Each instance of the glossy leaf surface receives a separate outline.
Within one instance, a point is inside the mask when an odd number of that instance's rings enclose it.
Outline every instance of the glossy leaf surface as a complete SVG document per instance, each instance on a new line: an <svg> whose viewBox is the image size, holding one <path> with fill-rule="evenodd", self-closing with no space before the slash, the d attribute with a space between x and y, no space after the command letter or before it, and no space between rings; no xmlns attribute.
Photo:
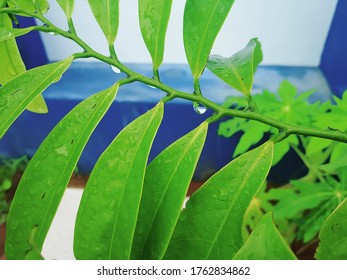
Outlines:
<svg viewBox="0 0 347 280"><path fill-rule="evenodd" d="M183 32L184 44L187 59L191 69L194 79L197 80L201 75L205 67L214 42L235 0L206 0L202 3L198 0L187 0L185 7L184 14Z"/></svg>
<svg viewBox="0 0 347 280"><path fill-rule="evenodd" d="M51 84L58 81L70 65L72 61L72 57L62 61L38 67L23 73L11 80L0 88L0 117L1 121L0 126L0 138L2 137L10 126L29 104Z"/></svg>
<svg viewBox="0 0 347 280"><path fill-rule="evenodd" d="M88 0L89 5L92 11L95 18L103 32L107 40L109 45L113 45L117 34L119 22L119 0Z"/></svg>
<svg viewBox="0 0 347 280"><path fill-rule="evenodd" d="M236 254L233 259L238 260L295 260L296 257L287 244L277 229L272 218L272 214L267 212L260 220L255 227L251 234L242 247Z"/></svg>
<svg viewBox="0 0 347 280"><path fill-rule="evenodd" d="M0 84L3 85L17 76L25 72L26 68L20 54L18 49L17 44L14 38L11 38L4 41L0 42L0 59L1 63L0 72ZM46 104L42 96L39 95L28 105L26 109L38 113L47 113L48 111ZM0 28L12 29L12 24L10 18L5 14L0 14Z"/></svg>
<svg viewBox="0 0 347 280"><path fill-rule="evenodd" d="M8 28L0 27L0 42L26 34L33 30L33 27L23 28Z"/></svg>
<svg viewBox="0 0 347 280"><path fill-rule="evenodd" d="M257 39L252 39L245 48L228 58L223 57L218 55L211 55L207 64L207 68L211 71L222 80L231 86L245 95L250 95L253 85L254 78L254 74L258 66L262 60L262 53L260 44Z"/></svg>
<svg viewBox="0 0 347 280"><path fill-rule="evenodd" d="M171 10L172 0L164 0L160 1L154 0L139 0L139 15L140 25L142 36L149 52L152 58L153 64L154 69L157 70L161 64L163 60L165 41L165 36L167 28Z"/></svg>
<svg viewBox="0 0 347 280"><path fill-rule="evenodd" d="M58 3L66 15L67 19L70 19L72 15L74 7L74 0L57 0Z"/></svg>
<svg viewBox="0 0 347 280"><path fill-rule="evenodd" d="M163 104L161 101L156 107L139 117L123 129L99 158L91 174L82 197L76 220L74 240L74 251L76 259L129 259L133 240L142 191L144 177L148 155L153 141L163 116Z"/></svg>
<svg viewBox="0 0 347 280"><path fill-rule="evenodd" d="M132 252L132 259L161 259L165 252L177 221L190 183L206 138L208 124L205 122L198 127L175 142L154 159L147 168L144 184L143 193L138 218Z"/></svg>
<svg viewBox="0 0 347 280"><path fill-rule="evenodd" d="M323 225L319 234L320 243L315 256L318 260L347 260L347 197L334 211L328 218Z"/></svg>
<svg viewBox="0 0 347 280"><path fill-rule="evenodd" d="M34 0L36 1L28 0L10 0L12 1L8 1L9 6L12 7L17 7L23 10L33 13L36 13L34 12L38 10L37 9L36 2L42 13L46 13L49 9L49 4L48 0ZM25 16L27 16L24 14L19 14Z"/></svg>
<svg viewBox="0 0 347 280"><path fill-rule="evenodd" d="M59 122L42 143L27 167L24 173L17 190L9 212L7 224L6 255L8 259L24 259L27 253L35 249L30 243L36 245L39 252L41 251L46 236L66 187L75 168L78 160L91 134L112 103L118 89L117 85L92 96L86 99L78 105ZM31 234L35 229L35 235Z"/></svg>
<svg viewBox="0 0 347 280"><path fill-rule="evenodd" d="M185 208L182 212L173 234L169 247L165 255L164 259L231 259L234 255L241 247L243 243L242 232L242 226L245 212L252 199L260 188L265 180L270 169L273 155L273 142L270 141L257 148L237 158L227 165L213 176L197 191L190 198Z"/></svg>

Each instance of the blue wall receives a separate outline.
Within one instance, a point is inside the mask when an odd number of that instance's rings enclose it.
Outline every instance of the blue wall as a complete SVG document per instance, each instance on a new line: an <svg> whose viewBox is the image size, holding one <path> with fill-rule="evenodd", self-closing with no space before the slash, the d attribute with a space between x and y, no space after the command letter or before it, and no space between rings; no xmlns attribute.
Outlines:
<svg viewBox="0 0 347 280"><path fill-rule="evenodd" d="M333 93L339 96L347 89L347 0L339 0L328 36L323 53L321 61L320 67L326 78L330 86Z"/></svg>

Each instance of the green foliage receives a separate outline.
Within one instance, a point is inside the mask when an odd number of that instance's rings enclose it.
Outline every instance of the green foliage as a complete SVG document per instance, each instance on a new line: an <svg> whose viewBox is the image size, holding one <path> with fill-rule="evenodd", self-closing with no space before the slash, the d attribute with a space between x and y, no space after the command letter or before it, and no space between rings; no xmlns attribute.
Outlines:
<svg viewBox="0 0 347 280"><path fill-rule="evenodd" d="M345 199L335 210L328 218L324 223L319 234L320 242L318 249L317 248L316 258L320 260L347 260L347 199Z"/></svg>
<svg viewBox="0 0 347 280"><path fill-rule="evenodd" d="M210 56L207 64L207 68L213 72L217 76L222 80L245 95L250 96L253 85L254 74L258 66L262 60L262 55L261 48L260 44L257 39L252 39L245 48L228 58L223 57L218 55L214 55Z"/></svg>
<svg viewBox="0 0 347 280"><path fill-rule="evenodd" d="M74 4L72 0L56 0L66 15L69 31L64 31L48 20L44 14L48 9L48 1L1 0L0 5L0 84L0 139L25 108L43 113L48 111L41 93L53 83L58 81L74 60L91 57L120 69L126 76L107 89L95 94L81 102L62 119L41 144L24 173L10 209L7 226L6 255L7 259L42 259L41 253L45 238L72 173L89 138L111 105L120 87L133 82L140 82L157 88L159 93L164 92L162 100L153 108L126 126L99 158L88 180L79 208L75 227L74 252L77 259L296 259L287 244L295 240L311 241L319 232L321 241L317 258L346 258L345 238L346 234L345 203L334 210L346 197L347 175L346 159L347 127L344 119L347 108L347 93L331 102L309 104L308 99L314 91L299 94L294 86L284 80L276 94L267 91L255 96L251 95L255 70L262 59L260 43L253 38L245 48L228 58L210 54L215 40L235 0L215 1L187 0L184 11L183 38L187 59L193 78L194 94L177 90L161 82L159 78L159 67L163 60L166 31L170 16L172 1L139 0L139 14L141 33L152 59L154 77L146 77L132 70L118 60L114 46L119 24L119 0L88 1L94 16L106 38L110 53L106 55L98 53L79 37L74 27L72 15ZM224 117L234 117L220 125L219 134L228 137L243 132L234 154L236 158L216 173L189 199L186 208L182 209L186 194L206 139L208 126ZM212 116L168 147L147 165L148 156L168 102L176 98L189 100L196 106L204 106L215 112ZM84 50L64 60L26 71L14 38L26 34L32 30L55 33L77 43ZM266 180L271 166L281 160L291 148L296 152L308 168L308 175L277 189L266 189ZM206 66L218 77L246 96L228 98L223 106L205 98L200 89L199 80ZM43 25L24 29L13 28L11 20L15 21L17 15L32 16ZM9 187L8 181L3 180L3 190ZM309 136L324 138L317 140Z"/></svg>
<svg viewBox="0 0 347 280"><path fill-rule="evenodd" d="M266 260L295 260L296 258L294 254L290 249L277 229L272 218L272 213L266 213L257 224L249 237L246 241L242 248L237 252L233 259L238 260L257 260L261 259Z"/></svg>
<svg viewBox="0 0 347 280"><path fill-rule="evenodd" d="M157 71L163 60L165 40L165 36L169 20L172 2L172 0L157 1L155 0L139 0L138 4L139 6L139 17L142 36L149 52L150 52L152 58L154 71L155 72Z"/></svg>

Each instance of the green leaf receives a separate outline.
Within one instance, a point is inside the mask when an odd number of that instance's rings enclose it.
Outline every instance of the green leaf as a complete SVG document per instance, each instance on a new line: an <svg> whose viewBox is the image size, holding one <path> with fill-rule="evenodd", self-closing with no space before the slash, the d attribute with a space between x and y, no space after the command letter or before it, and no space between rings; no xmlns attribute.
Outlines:
<svg viewBox="0 0 347 280"><path fill-rule="evenodd" d="M119 0L88 0L89 5L92 11L95 18L103 32L110 46L113 45L117 34L119 22Z"/></svg>
<svg viewBox="0 0 347 280"><path fill-rule="evenodd" d="M129 259L133 240L142 191L147 159L152 143L163 116L163 104L161 101L157 106L135 120L123 129L101 156L97 162L91 174L82 197L76 220L74 239L74 251L76 259Z"/></svg>
<svg viewBox="0 0 347 280"><path fill-rule="evenodd" d="M266 213L260 220L245 243L242 247L236 254L233 259L236 260L296 260L296 257L287 244L277 229L272 218L272 213Z"/></svg>
<svg viewBox="0 0 347 280"><path fill-rule="evenodd" d="M185 5L184 16L183 29L184 45L187 59L191 69L194 79L195 80L199 79L205 67L214 42L235 0L205 0L203 3L198 0L187 0Z"/></svg>
<svg viewBox="0 0 347 280"><path fill-rule="evenodd" d="M190 183L197 163L206 138L208 124L205 122L200 126L184 136L171 145L155 158L147 168L143 192L140 207L133 246L132 259L161 259L166 250L179 216Z"/></svg>
<svg viewBox="0 0 347 280"><path fill-rule="evenodd" d="M165 45L165 36L168 24L172 4L172 0L164 0L160 1L154 0L139 0L139 15L140 25L142 36L149 52L152 58L154 70L157 70L161 64L163 60L164 49Z"/></svg>
<svg viewBox="0 0 347 280"><path fill-rule="evenodd" d="M6 41L6 40L20 36L21 36L28 33L34 29L34 27L22 28L10 28L0 27L0 42Z"/></svg>
<svg viewBox="0 0 347 280"><path fill-rule="evenodd" d="M324 223L319 234L320 243L315 256L318 260L347 260L347 197L334 211L328 218Z"/></svg>
<svg viewBox="0 0 347 280"><path fill-rule="evenodd" d="M116 85L86 99L78 105L61 120L45 139L31 160L24 173L17 190L9 212L7 226L6 255L8 259L24 259L28 251L34 249L30 243L36 245L39 252L42 250L43 243L67 185L79 158L91 134L112 103L119 87L117 83ZM32 233L35 228L37 228L34 238Z"/></svg>
<svg viewBox="0 0 347 280"><path fill-rule="evenodd" d="M51 84L58 81L70 65L72 61L72 56L62 61L58 62L35 68L24 73L11 80L0 88L0 119L2 120L0 124L0 138L4 135L7 130L16 119L33 100L47 88Z"/></svg>
<svg viewBox="0 0 347 280"><path fill-rule="evenodd" d="M57 0L58 3L66 15L67 19L71 19L74 7L74 0Z"/></svg>
<svg viewBox="0 0 347 280"><path fill-rule="evenodd" d="M234 255L241 247L243 243L242 232L242 226L245 212L253 198L264 182L270 169L273 155L273 142L270 141L257 148L237 158L227 165L213 176L197 191L192 195L180 216L164 259L231 259Z"/></svg>
<svg viewBox="0 0 347 280"><path fill-rule="evenodd" d="M6 83L14 78L20 74L24 73L26 70L25 66L18 49L15 39L12 38L5 41L0 42L0 59L1 63L0 72L0 84L4 85ZM48 111L46 104L42 96L40 95L34 99L26 108L30 111L38 113L47 113ZM3 14L0 14L0 27L7 29L12 29L12 24L10 18Z"/></svg>
<svg viewBox="0 0 347 280"><path fill-rule="evenodd" d="M23 10L31 13L35 13L37 10L37 5L42 13L46 13L49 9L49 4L48 0L10 0L12 1L8 1L9 8L10 7L17 7ZM27 15L23 13L24 14L19 14L22 16L29 16Z"/></svg>
<svg viewBox="0 0 347 280"><path fill-rule="evenodd" d="M228 58L223 57L218 55L214 55L210 56L207 64L207 68L211 71L218 77L229 85L242 93L248 97L251 93L252 88L254 80L254 74L258 66L262 60L262 56L261 45L256 38L250 40L246 47L232 56Z"/></svg>

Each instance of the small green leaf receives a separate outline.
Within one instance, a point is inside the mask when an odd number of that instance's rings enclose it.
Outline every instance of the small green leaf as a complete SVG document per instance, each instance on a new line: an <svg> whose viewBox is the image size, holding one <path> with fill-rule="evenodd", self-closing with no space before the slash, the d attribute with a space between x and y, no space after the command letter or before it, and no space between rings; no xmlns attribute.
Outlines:
<svg viewBox="0 0 347 280"><path fill-rule="evenodd" d="M76 259L129 259L133 240L140 203L147 160L151 146L163 116L163 105L161 101L157 106L135 120L123 129L99 158L91 174L82 197L76 220L74 239L74 251Z"/></svg>
<svg viewBox="0 0 347 280"><path fill-rule="evenodd" d="M247 96L251 94L254 78L254 74L258 66L262 60L262 55L261 46L257 39L254 38L248 43L246 47L232 56L228 58L223 57L218 55L211 55L207 64L207 68L211 71L218 77L229 85L242 93Z"/></svg>
<svg viewBox="0 0 347 280"><path fill-rule="evenodd" d="M119 0L88 0L89 6L90 6L95 18L103 32L110 46L113 45L117 34L119 22Z"/></svg>
<svg viewBox="0 0 347 280"><path fill-rule="evenodd" d="M72 56L62 61L50 64L35 68L24 73L11 80L0 88L0 117L1 121L0 126L0 138L4 135L7 130L16 119L33 100L47 88L51 84L58 81L70 65L72 61Z"/></svg>
<svg viewBox="0 0 347 280"><path fill-rule="evenodd" d="M152 58L154 70L157 70L161 64L163 60L165 41L165 36L167 28L171 10L172 0L164 0L160 1L154 0L139 0L139 15L140 25L142 36L149 52L150 52Z"/></svg>
<svg viewBox="0 0 347 280"><path fill-rule="evenodd" d="M86 99L78 105L59 122L42 143L27 167L24 173L17 190L8 215L6 245L6 257L9 259L24 259L28 251L35 249L35 251L41 252L44 241L61 199L79 158L91 134L112 103L118 90L118 83L116 85ZM32 238L34 228L38 229ZM35 244L37 250L31 245Z"/></svg>
<svg viewBox="0 0 347 280"><path fill-rule="evenodd" d="M245 212L251 201L264 182L270 169L273 155L273 142L269 141L257 148L235 159L209 179L201 188L192 195L180 216L167 251L164 257L166 259L231 259L243 244L242 227Z"/></svg>
<svg viewBox="0 0 347 280"><path fill-rule="evenodd" d="M186 56L192 72L194 80L199 79L205 67L214 42L235 0L206 0L202 3L198 0L187 0L185 7L184 14L183 33Z"/></svg>
<svg viewBox="0 0 347 280"><path fill-rule="evenodd" d="M57 0L58 3L66 15L67 19L71 19L74 7L74 0Z"/></svg>
<svg viewBox="0 0 347 280"><path fill-rule="evenodd" d="M200 126L184 136L171 145L155 158L147 168L138 218L132 252L132 259L161 259L165 252L177 221L190 183L197 163L206 138L208 124L205 122Z"/></svg>
<svg viewBox="0 0 347 280"><path fill-rule="evenodd" d="M17 7L28 12L34 13L37 12L37 5L39 8L41 13L46 13L49 9L49 4L48 0L10 0L12 1L8 1L9 8L10 7ZM25 14L19 14L22 16L28 16Z"/></svg>
<svg viewBox="0 0 347 280"><path fill-rule="evenodd" d="M5 41L9 39L24 35L28 33L34 29L34 27L22 28L8 28L0 27L0 42Z"/></svg>
<svg viewBox="0 0 347 280"><path fill-rule="evenodd" d="M14 78L20 74L24 73L26 70L25 66L18 49L16 41L14 38L12 38L5 41L0 42L0 59L1 63L0 72L0 84L4 85L6 83ZM32 101L26 108L30 111L38 113L47 113L48 111L47 106L42 96L40 95ZM0 28L12 29L12 24L10 18L4 14L0 14Z"/></svg>
<svg viewBox="0 0 347 280"><path fill-rule="evenodd" d="M320 242L315 257L319 260L347 260L347 197L334 211L328 218L324 223L320 231L319 236Z"/></svg>
<svg viewBox="0 0 347 280"><path fill-rule="evenodd" d="M272 214L267 212L260 220L257 224L249 237L245 243L242 247L236 254L233 259L236 260L296 260L296 257L287 244L277 229L272 218Z"/></svg>

